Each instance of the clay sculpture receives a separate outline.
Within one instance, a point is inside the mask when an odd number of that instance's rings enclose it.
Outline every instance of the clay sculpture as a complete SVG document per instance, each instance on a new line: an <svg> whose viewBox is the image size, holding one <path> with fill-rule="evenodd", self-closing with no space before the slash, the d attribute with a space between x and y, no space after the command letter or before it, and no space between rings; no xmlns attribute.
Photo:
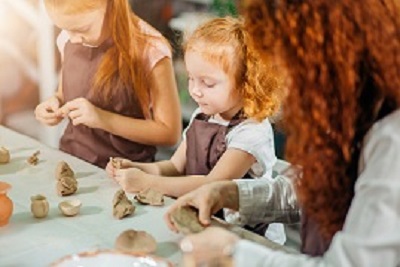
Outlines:
<svg viewBox="0 0 400 267"><path fill-rule="evenodd" d="M61 202L58 206L63 215L72 217L73 216L77 215L79 213L82 203L80 200L74 199L76 200L69 200Z"/></svg>
<svg viewBox="0 0 400 267"><path fill-rule="evenodd" d="M179 231L180 232L186 235L189 234L198 233L204 230L205 228L200 222L198 218L198 214L197 210L191 207L185 206L179 208L175 210L170 214L172 222L173 222L175 226Z"/></svg>
<svg viewBox="0 0 400 267"><path fill-rule="evenodd" d="M40 151L36 151L34 154L27 159L28 164L29 164L34 166L38 164L39 160L38 156L40 153Z"/></svg>
<svg viewBox="0 0 400 267"><path fill-rule="evenodd" d="M47 216L49 211L49 204L45 196L41 195L31 196L31 211L34 217L39 218L43 218Z"/></svg>
<svg viewBox="0 0 400 267"><path fill-rule="evenodd" d="M57 179L57 187L56 185L58 195L62 196L66 196L74 194L77 191L78 187L78 183L76 179L73 171L67 163L63 161L59 162L56 168L55 174Z"/></svg>
<svg viewBox="0 0 400 267"><path fill-rule="evenodd" d="M115 218L120 219L121 219L131 214L135 211L135 207L132 203L127 197L124 191L121 189L116 192L113 199L113 214Z"/></svg>
<svg viewBox="0 0 400 267"><path fill-rule="evenodd" d="M126 230L119 235L116 240L115 244L115 248L120 251L128 253L132 253L149 254L155 252L157 247L157 243L153 236L144 231Z"/></svg>
<svg viewBox="0 0 400 267"><path fill-rule="evenodd" d="M140 192L135 196L135 200L142 204L146 204L154 206L160 206L164 205L164 195L159 192L152 189L147 189L145 190Z"/></svg>
<svg viewBox="0 0 400 267"><path fill-rule="evenodd" d="M6 164L10 162L10 154L8 150L4 147L0 147L0 164Z"/></svg>
<svg viewBox="0 0 400 267"><path fill-rule="evenodd" d="M78 189L78 185L77 181L74 177L70 177L66 176L67 177L61 177L57 182L57 191L58 195L63 196L68 196L74 194L77 190Z"/></svg>
<svg viewBox="0 0 400 267"><path fill-rule="evenodd" d="M70 177L74 178L75 176L73 171L67 163L63 161L60 161L57 166L56 169L55 175L57 180L60 180L60 178L65 177Z"/></svg>

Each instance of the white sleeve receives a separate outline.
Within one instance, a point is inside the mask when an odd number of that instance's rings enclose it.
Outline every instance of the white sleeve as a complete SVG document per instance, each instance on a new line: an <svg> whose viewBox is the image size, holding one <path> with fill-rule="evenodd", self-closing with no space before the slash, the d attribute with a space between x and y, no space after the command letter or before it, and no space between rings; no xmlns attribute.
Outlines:
<svg viewBox="0 0 400 267"><path fill-rule="evenodd" d="M183 131L182 136L182 140L186 140L186 137L187 131L191 125L195 117L201 112L200 108L196 108L194 112L192 114L189 122L187 126Z"/></svg>
<svg viewBox="0 0 400 267"><path fill-rule="evenodd" d="M256 162L251 169L251 173L253 177L265 177L269 178L272 177L272 169L277 160L274 148L274 137L272 127L267 119L260 123L252 120L246 120L232 129L227 136L227 149L232 148L242 150L254 156Z"/></svg>
<svg viewBox="0 0 400 267"><path fill-rule="evenodd" d="M400 266L400 140L400 121L398 116L393 123L384 125L377 123L373 128L372 133L365 143L360 159L361 163L365 163L359 175L355 188L355 194L342 231L338 232L334 237L328 251L321 257L312 258L304 255L288 255L270 250L245 241L240 241L235 248L235 266L275 266L298 267L374 267L378 266L393 267Z"/></svg>
<svg viewBox="0 0 400 267"><path fill-rule="evenodd" d="M62 30L59 34L56 40L56 44L59 52L60 52L61 56L61 60L63 61L64 55L64 51L65 45L69 39L69 37L66 31Z"/></svg>

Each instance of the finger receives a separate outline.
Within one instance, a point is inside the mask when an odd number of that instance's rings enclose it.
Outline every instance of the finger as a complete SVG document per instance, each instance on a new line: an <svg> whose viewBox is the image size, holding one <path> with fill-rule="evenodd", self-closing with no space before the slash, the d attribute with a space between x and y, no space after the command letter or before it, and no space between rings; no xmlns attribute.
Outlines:
<svg viewBox="0 0 400 267"><path fill-rule="evenodd" d="M71 120L73 125L76 126L83 124L83 125L85 124L84 121L83 117L81 116L79 117L78 117L74 119Z"/></svg>
<svg viewBox="0 0 400 267"><path fill-rule="evenodd" d="M49 100L49 105L48 107L54 112L58 110L60 106L60 104L58 100L59 99L54 98L53 99L52 98L50 102Z"/></svg>
<svg viewBox="0 0 400 267"><path fill-rule="evenodd" d="M81 116L82 115L80 110L78 108L77 110L73 110L68 113L68 117L72 120L74 120Z"/></svg>
<svg viewBox="0 0 400 267"><path fill-rule="evenodd" d="M164 220L166 223L168 228L172 231L178 233L178 230L174 224L174 223L171 219L171 214L167 211L164 215Z"/></svg>

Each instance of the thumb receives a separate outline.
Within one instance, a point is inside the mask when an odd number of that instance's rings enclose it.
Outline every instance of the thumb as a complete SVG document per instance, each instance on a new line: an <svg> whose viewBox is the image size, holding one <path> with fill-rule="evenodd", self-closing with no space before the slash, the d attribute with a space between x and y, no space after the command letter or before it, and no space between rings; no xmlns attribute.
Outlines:
<svg viewBox="0 0 400 267"><path fill-rule="evenodd" d="M199 218L200 222L204 225L208 225L210 224L211 210L210 204L209 206L208 203L204 202L203 202L203 204L199 206Z"/></svg>
<svg viewBox="0 0 400 267"><path fill-rule="evenodd" d="M54 112L57 111L60 105L59 100L55 97L51 98L51 99L48 104L49 108Z"/></svg>

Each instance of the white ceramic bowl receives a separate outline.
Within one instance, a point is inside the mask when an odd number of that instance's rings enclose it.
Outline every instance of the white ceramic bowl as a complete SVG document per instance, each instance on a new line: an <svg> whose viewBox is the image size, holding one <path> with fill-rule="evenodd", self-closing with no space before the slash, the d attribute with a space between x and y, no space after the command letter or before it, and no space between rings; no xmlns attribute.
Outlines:
<svg viewBox="0 0 400 267"><path fill-rule="evenodd" d="M97 252L87 252L69 256L63 258L56 262L51 265L53 267L108 267L112 266L125 267L170 267L172 266L168 261L156 258L152 256L136 256L132 254L124 253L113 251L99 251Z"/></svg>

